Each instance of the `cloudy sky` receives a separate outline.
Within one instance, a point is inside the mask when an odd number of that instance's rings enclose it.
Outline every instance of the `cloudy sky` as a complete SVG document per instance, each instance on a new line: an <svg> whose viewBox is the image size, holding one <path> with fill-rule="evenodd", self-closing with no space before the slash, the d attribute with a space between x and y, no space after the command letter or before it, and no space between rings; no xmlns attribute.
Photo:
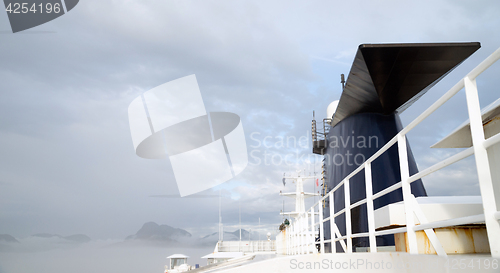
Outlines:
<svg viewBox="0 0 500 273"><path fill-rule="evenodd" d="M407 124L500 45L500 4L497 0L487 1L437 0L426 1L227 1L82 0L73 10L58 19L23 32L12 34L6 13L0 11L0 233L21 237L43 232L65 235L83 233L94 239L121 238L134 233L146 222L152 221L186 229L195 234L204 235L217 230L218 198L166 198L179 194L169 160L146 160L135 155L128 124L127 109L132 100L147 90L169 81L192 74L196 75L207 111L229 111L241 116L250 154L250 164L242 174L221 186L201 194L215 195L222 190L223 220L228 230L236 229L240 205L243 227L257 229L259 216L263 231L274 229L280 221L282 174L300 168L311 172L318 169L320 157L294 165L265 163L265 155L310 154L310 149L297 144L280 147L278 137L309 137L312 111L322 118L329 103L340 98L340 73L348 74L357 46L364 43L445 42L480 41L483 47L402 114L403 123ZM430 150L430 146L449 133L466 119L463 91L408 136L420 170L455 152L447 150ZM430 195L479 195L473 158L423 180ZM482 108L498 98L500 64L496 64L478 80ZM270 148L257 145L267 136L271 136L266 143ZM310 191L314 190L311 182L306 188ZM294 190L291 182L285 190ZM292 202L287 202L287 209L292 209Z"/></svg>

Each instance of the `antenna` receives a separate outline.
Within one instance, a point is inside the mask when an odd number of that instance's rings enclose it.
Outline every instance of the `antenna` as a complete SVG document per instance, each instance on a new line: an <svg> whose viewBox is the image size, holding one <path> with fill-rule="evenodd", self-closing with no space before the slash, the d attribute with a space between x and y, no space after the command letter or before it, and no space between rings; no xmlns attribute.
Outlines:
<svg viewBox="0 0 500 273"><path fill-rule="evenodd" d="M239 203L240 207L240 243L241 241L241 198Z"/></svg>
<svg viewBox="0 0 500 273"><path fill-rule="evenodd" d="M223 241L223 227L222 223L221 208L221 189L219 192L219 241Z"/></svg>
<svg viewBox="0 0 500 273"><path fill-rule="evenodd" d="M315 164L316 166L316 157L314 154L313 161L314 159L313 164L313 173L314 179L318 179L316 177ZM316 180L313 181L314 189L313 193L316 193ZM316 196L314 196L314 203L316 203Z"/></svg>
<svg viewBox="0 0 500 273"><path fill-rule="evenodd" d="M285 211L284 210L285 202L283 198L283 206L282 213L283 211L282 217L282 221L284 221L284 213Z"/></svg>
<svg viewBox="0 0 500 273"><path fill-rule="evenodd" d="M312 142L314 148L314 142L317 141L317 129L315 117L315 112L313 109L313 118L311 122L311 130Z"/></svg>
<svg viewBox="0 0 500 273"><path fill-rule="evenodd" d="M259 228L258 237L258 241L260 241L260 216L259 218Z"/></svg>

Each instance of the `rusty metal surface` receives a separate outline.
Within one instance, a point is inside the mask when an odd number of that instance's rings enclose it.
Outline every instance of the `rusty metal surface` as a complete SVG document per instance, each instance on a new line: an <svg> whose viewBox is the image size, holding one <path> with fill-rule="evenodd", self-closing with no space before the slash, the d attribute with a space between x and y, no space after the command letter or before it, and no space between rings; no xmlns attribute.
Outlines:
<svg viewBox="0 0 500 273"><path fill-rule="evenodd" d="M435 233L444 249L447 254L483 254L490 253L490 250L485 227L484 225L477 225L459 226L434 229ZM418 249L419 254L436 254L436 252L424 231L417 231L416 233L417 237ZM407 233L399 233L394 235L395 241L396 251L403 252L408 252L409 248L408 244Z"/></svg>

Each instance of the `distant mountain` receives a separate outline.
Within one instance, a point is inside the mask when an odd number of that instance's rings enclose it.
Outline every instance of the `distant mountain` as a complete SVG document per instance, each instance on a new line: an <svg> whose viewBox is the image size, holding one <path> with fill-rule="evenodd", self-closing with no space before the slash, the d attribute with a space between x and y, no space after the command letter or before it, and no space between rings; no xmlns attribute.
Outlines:
<svg viewBox="0 0 500 273"><path fill-rule="evenodd" d="M193 236L185 230L179 228L175 228L168 225L159 225L153 222L149 222L144 224L140 230L134 235L129 236L124 240L128 241L135 240L156 242L175 243L183 242L190 239Z"/></svg>
<svg viewBox="0 0 500 273"><path fill-rule="evenodd" d="M86 243L91 241L91 238L83 234L76 234L72 235L64 237L63 238L70 241L80 243Z"/></svg>
<svg viewBox="0 0 500 273"><path fill-rule="evenodd" d="M62 238L62 236L56 234L40 233L39 234L35 234L31 235L34 237L47 238L54 238L52 237Z"/></svg>
<svg viewBox="0 0 500 273"><path fill-rule="evenodd" d="M57 238L66 240L71 242L78 243L86 243L91 241L91 237L90 239L87 235L81 234L76 234L68 236L64 236L66 237L56 234L41 233L32 235L33 237L48 238Z"/></svg>
<svg viewBox="0 0 500 273"><path fill-rule="evenodd" d="M19 241L17 239L10 235L6 234L0 234L0 242L13 243L19 243Z"/></svg>

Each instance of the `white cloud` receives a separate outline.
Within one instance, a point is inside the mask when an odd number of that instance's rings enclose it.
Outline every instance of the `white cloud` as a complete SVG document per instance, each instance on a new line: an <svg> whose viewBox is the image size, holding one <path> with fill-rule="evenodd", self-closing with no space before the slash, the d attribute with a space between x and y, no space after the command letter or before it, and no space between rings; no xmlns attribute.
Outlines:
<svg viewBox="0 0 500 273"><path fill-rule="evenodd" d="M0 212L0 232L22 237L39 232L64 233L84 233L93 238L122 238L135 232L144 222L153 221L193 230L216 229L218 214L217 199L185 199L151 198L150 195L177 194L169 162L145 160L135 156L127 123L127 105L139 94L162 83L196 73L207 111L233 111L241 117L249 146L252 131L271 136L302 136L309 130L312 110L320 117L329 103L340 95L339 73L347 74L356 48L362 43L399 42L480 41L484 47L405 112L402 117L405 125L483 58L500 45L498 10L500 6L495 0L484 6L454 1L422 1L413 3L362 1L333 2L325 1L115 1L83 1L67 15L37 28L57 33L2 35L0 73L2 88L0 95ZM250 226L262 212L261 221L270 227L280 220L281 200L278 195L282 174L301 166L274 165L251 166L227 186L230 195L241 200L245 224ZM433 119L416 128L409 137L417 161L423 168L433 163L428 147L465 119L463 104L456 100L435 115ZM423 180L430 193L459 195L478 192L473 170L465 164ZM498 65L480 81L482 104L496 98ZM228 199L225 211L227 222L236 221L238 208L235 200ZM295 150L271 148L265 151L282 155ZM9 28L4 13L0 25L5 29ZM311 154L307 149L299 149L300 154ZM318 61L314 58L331 60L336 62ZM433 152L432 157L444 156Z"/></svg>

